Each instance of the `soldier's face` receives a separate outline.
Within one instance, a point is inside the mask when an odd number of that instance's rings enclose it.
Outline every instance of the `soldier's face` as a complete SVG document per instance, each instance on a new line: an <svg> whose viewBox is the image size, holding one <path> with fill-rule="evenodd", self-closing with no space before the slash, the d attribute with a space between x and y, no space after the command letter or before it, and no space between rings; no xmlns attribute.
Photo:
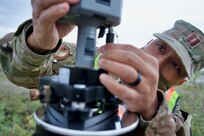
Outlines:
<svg viewBox="0 0 204 136"><path fill-rule="evenodd" d="M151 41L145 46L144 51L145 51L151 55L157 58L159 62L159 66L160 74L171 84L177 84L183 81L187 75L184 69L184 67L180 59L173 49L168 46L167 44L162 41L158 39L155 39Z"/></svg>

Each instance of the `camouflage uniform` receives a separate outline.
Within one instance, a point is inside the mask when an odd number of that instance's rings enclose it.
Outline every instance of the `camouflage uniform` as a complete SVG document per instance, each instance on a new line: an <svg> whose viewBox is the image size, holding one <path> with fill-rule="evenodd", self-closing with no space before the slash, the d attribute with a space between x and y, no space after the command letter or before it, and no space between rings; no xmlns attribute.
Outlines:
<svg viewBox="0 0 204 136"><path fill-rule="evenodd" d="M58 70L60 66L65 64L74 65L75 61L75 48L74 44L66 43L59 42L56 48L50 51L45 54L41 55L34 52L27 46L26 41L27 36L32 33L32 24L31 19L22 24L15 33L11 33L1 39L0 44L0 62L2 66L2 69L9 80L15 84L19 86L23 86L27 88L38 88L38 77L47 75L46 76L58 74ZM185 123L186 117L183 118L184 120L181 119L181 114L176 114L172 114L168 107L168 105L165 99L163 92L158 90L158 100L160 104L157 113L153 119L149 121L145 121L141 116L139 126L136 131L136 135L140 134L148 136L172 136L176 135L183 136L190 135L189 127L186 131Z"/></svg>

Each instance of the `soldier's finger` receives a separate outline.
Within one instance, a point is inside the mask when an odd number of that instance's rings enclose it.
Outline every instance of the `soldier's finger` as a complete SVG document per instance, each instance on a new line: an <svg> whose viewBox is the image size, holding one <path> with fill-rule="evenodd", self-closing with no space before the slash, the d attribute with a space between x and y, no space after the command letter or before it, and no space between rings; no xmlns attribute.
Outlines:
<svg viewBox="0 0 204 136"><path fill-rule="evenodd" d="M62 3L55 5L52 6L48 9L43 11L40 16L38 20L38 22L44 31L49 30L51 29L49 28L52 28L54 23L66 13L69 9L69 5L65 2L63 3Z"/></svg>
<svg viewBox="0 0 204 136"><path fill-rule="evenodd" d="M131 100L131 102L134 101L135 96L137 96L137 92L134 90L117 82L112 78L109 75L105 74L101 74L99 77L100 80L103 85L115 96L116 96L121 100L126 103L130 103Z"/></svg>
<svg viewBox="0 0 204 136"><path fill-rule="evenodd" d="M101 47L100 50L102 53L110 50L123 50L135 53L136 54L145 60L149 60L150 55L144 52L143 50L132 45L126 44L117 44L109 43L111 44L107 44Z"/></svg>
<svg viewBox="0 0 204 136"><path fill-rule="evenodd" d="M144 104L141 100L145 98L136 90L127 86L121 84L117 82L112 78L109 75L105 74L101 74L99 77L99 78L101 82L108 90L110 92L115 96L116 96L121 100L124 102L127 107L129 111L134 112L140 112L144 107L145 102Z"/></svg>
<svg viewBox="0 0 204 136"><path fill-rule="evenodd" d="M130 45L118 44L109 44L107 45L106 45L101 48L102 52L104 52L101 56L101 58L104 58L114 60L131 66L138 70L144 76L148 76L146 77L153 76L152 74L154 74L158 68L158 60L154 57L148 54L142 50Z"/></svg>
<svg viewBox="0 0 204 136"><path fill-rule="evenodd" d="M130 83L134 82L137 78L138 77L138 73L132 66L121 63L114 61L104 59L100 59L99 64L100 68L101 68L119 77L120 77L121 80L127 82L125 83Z"/></svg>
<svg viewBox="0 0 204 136"><path fill-rule="evenodd" d="M153 95L150 95L148 92L152 92L150 89L147 93L143 91L147 91L145 88L141 87L140 86L140 90L138 90L139 88L134 88L121 84L117 82L112 78L108 75L103 73L103 74L100 75L99 78L101 82L107 89L110 92L115 96L116 96L125 103L129 111L134 112L139 112L139 113L145 110L148 110L145 108L149 107L151 101L153 97Z"/></svg>
<svg viewBox="0 0 204 136"><path fill-rule="evenodd" d="M130 51L120 50L110 50L112 51L107 51L100 56L101 60L102 58L106 59L116 61L129 66L132 68L134 68L135 72L136 70L139 71L144 76L148 76L150 75L149 71L150 72L148 64L145 59L144 61L143 58L140 58L142 57L137 55L137 54ZM121 67L117 67L115 68L119 68ZM134 78L133 82L135 80Z"/></svg>
<svg viewBox="0 0 204 136"><path fill-rule="evenodd" d="M74 4L80 1L78 0L32 0L31 3L31 4L33 8L33 18L38 18L43 10L47 9L53 5L58 4L65 2L67 2L69 4ZM58 12L57 10L56 12Z"/></svg>

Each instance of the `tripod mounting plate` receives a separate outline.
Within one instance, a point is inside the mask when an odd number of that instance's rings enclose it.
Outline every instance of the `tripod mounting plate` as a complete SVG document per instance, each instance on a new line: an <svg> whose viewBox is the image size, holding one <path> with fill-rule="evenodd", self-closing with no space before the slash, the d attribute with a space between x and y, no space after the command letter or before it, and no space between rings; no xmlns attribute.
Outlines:
<svg viewBox="0 0 204 136"><path fill-rule="evenodd" d="M107 135L105 136L112 135L120 135L128 133L132 131L138 126L139 120L138 116L135 113L125 112L122 117L118 120L115 121L115 125L116 129L110 130L92 131L88 130L77 130L65 128L63 128L56 126L50 124L44 121L43 120L44 114L46 110L46 105L42 105L42 106L38 108L34 114L34 118L36 122L38 127L40 127L40 129L44 129L44 131L47 131L51 133L52 134L60 136L70 136L68 135L77 136L102 136ZM111 123L110 125L112 125Z"/></svg>

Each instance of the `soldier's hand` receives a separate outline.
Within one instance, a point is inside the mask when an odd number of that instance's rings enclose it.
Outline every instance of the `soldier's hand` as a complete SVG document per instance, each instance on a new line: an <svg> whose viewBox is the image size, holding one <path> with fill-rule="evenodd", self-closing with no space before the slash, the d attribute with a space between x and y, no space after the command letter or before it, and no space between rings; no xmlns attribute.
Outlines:
<svg viewBox="0 0 204 136"><path fill-rule="evenodd" d="M33 18L33 33L28 37L27 42L31 49L32 49L37 52L42 52L46 50L50 50L55 48L59 40L60 39L67 35L74 27L74 25L60 24L62 23L56 22L56 21L62 17L69 11L70 7L70 5L75 4L79 2L79 0L32 0Z"/></svg>
<svg viewBox="0 0 204 136"><path fill-rule="evenodd" d="M129 111L134 112L140 113L144 119L151 119L155 114L158 106L157 95L157 89L159 77L159 67L157 59L146 53L140 49L130 45L119 45L109 44L101 47L102 54L100 58L99 63L100 68L104 69L112 74L117 76L121 78L124 83L131 83L135 81L138 77L138 71L141 75L141 80L139 84L134 86L126 84L120 84L107 74L101 74L99 78L102 83L112 94L116 96L120 99L126 104Z"/></svg>

